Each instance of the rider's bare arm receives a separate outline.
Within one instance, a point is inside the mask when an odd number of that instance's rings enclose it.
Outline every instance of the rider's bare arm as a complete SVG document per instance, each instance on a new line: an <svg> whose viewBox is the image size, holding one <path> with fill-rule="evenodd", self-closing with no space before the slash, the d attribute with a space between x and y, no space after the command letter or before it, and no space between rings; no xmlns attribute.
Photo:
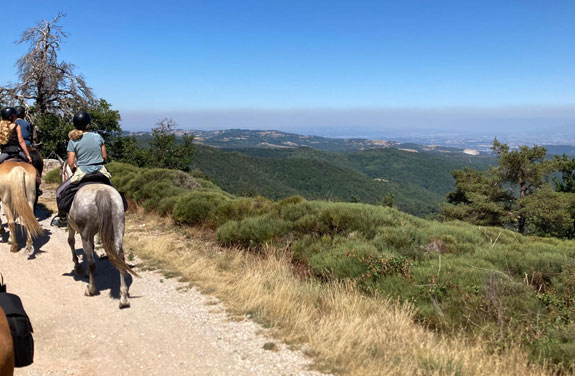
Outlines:
<svg viewBox="0 0 575 376"><path fill-rule="evenodd" d="M72 171L73 173L75 170L75 152L68 151L68 157L67 161L68 165Z"/></svg>
<svg viewBox="0 0 575 376"><path fill-rule="evenodd" d="M16 126L17 133L18 139L19 144L26 156L29 162L33 162L32 161L31 157L28 151L27 145L26 145L24 140L22 136L20 126Z"/></svg>
<svg viewBox="0 0 575 376"><path fill-rule="evenodd" d="M102 158L103 156L104 161L107 161L107 153L105 145L102 145L101 148L102 154Z"/></svg>

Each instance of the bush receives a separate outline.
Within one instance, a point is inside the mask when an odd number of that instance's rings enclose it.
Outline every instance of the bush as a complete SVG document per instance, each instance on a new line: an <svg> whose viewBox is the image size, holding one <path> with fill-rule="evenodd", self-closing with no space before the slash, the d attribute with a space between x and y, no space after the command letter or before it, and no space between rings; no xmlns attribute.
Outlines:
<svg viewBox="0 0 575 376"><path fill-rule="evenodd" d="M214 216L217 220L217 224L223 224L231 220L241 220L248 217L255 217L267 213L273 209L276 204L272 201L262 197L256 197L254 198L241 198L224 202L216 208L214 210Z"/></svg>
<svg viewBox="0 0 575 376"><path fill-rule="evenodd" d="M226 196L218 192L190 192L179 198L173 209L172 217L178 224L193 225L204 224L213 225L218 224L217 209L229 200Z"/></svg>
<svg viewBox="0 0 575 376"><path fill-rule="evenodd" d="M44 175L44 180L46 183L55 184L61 184L61 170L58 168L50 171L45 174Z"/></svg>
<svg viewBox="0 0 575 376"><path fill-rule="evenodd" d="M116 188L142 205L147 210L157 211L164 215L170 213L179 197L193 190L202 188L197 181L189 175L183 172L164 169L144 169L123 163L114 162L109 165L109 170L112 175L112 181Z"/></svg>
<svg viewBox="0 0 575 376"><path fill-rule="evenodd" d="M283 220L266 215L247 218L240 221L232 221L228 222L219 228L217 232L217 238L220 243L224 245L237 245L249 248L254 248L262 245L267 242L277 239L287 234L290 228L289 223Z"/></svg>
<svg viewBox="0 0 575 376"><path fill-rule="evenodd" d="M426 231L412 225L406 225L404 226L384 226L380 227L376 230L377 234L374 238L372 242L380 252L389 252L406 257L417 258L422 257L425 251L424 246L428 244L429 240L429 236Z"/></svg>
<svg viewBox="0 0 575 376"><path fill-rule="evenodd" d="M378 253L377 249L372 245L366 241L353 239L346 239L340 242L336 239L330 248L325 247L319 252L314 253L309 259L309 265L314 274L325 279L361 279L368 271L367 266L362 262L362 258L373 256L377 257Z"/></svg>

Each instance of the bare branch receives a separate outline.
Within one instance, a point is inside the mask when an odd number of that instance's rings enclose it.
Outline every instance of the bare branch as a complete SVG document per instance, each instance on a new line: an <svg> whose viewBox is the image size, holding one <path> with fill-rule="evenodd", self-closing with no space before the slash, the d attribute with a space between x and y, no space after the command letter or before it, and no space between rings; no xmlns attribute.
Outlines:
<svg viewBox="0 0 575 376"><path fill-rule="evenodd" d="M58 61L58 55L62 41L67 35L58 23L66 14L60 13L51 20L44 19L35 26L24 31L17 43L27 43L30 47L27 54L18 59L16 66L18 70L19 84L0 87L0 103L10 103L32 101L36 109L36 114L41 115L49 113L62 116L68 116L81 107L88 107L95 104L96 100L91 89L86 83L82 76L74 74L74 65L63 61Z"/></svg>

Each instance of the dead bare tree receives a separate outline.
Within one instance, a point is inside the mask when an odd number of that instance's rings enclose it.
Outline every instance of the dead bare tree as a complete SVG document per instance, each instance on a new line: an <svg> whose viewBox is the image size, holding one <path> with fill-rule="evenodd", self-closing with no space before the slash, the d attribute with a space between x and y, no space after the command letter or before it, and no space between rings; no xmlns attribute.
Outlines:
<svg viewBox="0 0 575 376"><path fill-rule="evenodd" d="M61 13L50 21L44 19L35 26L24 31L17 43L19 44L26 43L30 45L29 51L17 61L19 83L0 88L0 102L7 104L18 103L28 104L32 103L35 108L35 116L50 114L69 118L80 108L86 108L95 104L95 97L82 76L74 74L74 65L63 61L58 61L58 54L60 50L61 42L67 35L58 23L65 15Z"/></svg>

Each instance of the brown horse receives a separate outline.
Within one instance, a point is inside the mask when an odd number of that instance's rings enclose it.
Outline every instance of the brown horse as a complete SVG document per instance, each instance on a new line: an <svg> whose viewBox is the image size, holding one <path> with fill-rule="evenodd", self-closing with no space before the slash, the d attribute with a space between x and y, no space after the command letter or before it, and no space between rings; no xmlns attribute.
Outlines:
<svg viewBox="0 0 575 376"><path fill-rule="evenodd" d="M12 376L14 371L14 351L11 332L4 311L0 307L0 376Z"/></svg>
<svg viewBox="0 0 575 376"><path fill-rule="evenodd" d="M31 164L20 162L6 161L0 165L0 199L4 205L4 211L6 215L10 232L9 241L11 245L11 252L17 252L19 248L17 242L15 231L15 220L20 217L22 224L26 229L27 236L26 249L26 253L31 257L34 253L32 238L42 234L43 230L36 218L33 210L36 197L36 170ZM0 235L5 233L0 220Z"/></svg>

